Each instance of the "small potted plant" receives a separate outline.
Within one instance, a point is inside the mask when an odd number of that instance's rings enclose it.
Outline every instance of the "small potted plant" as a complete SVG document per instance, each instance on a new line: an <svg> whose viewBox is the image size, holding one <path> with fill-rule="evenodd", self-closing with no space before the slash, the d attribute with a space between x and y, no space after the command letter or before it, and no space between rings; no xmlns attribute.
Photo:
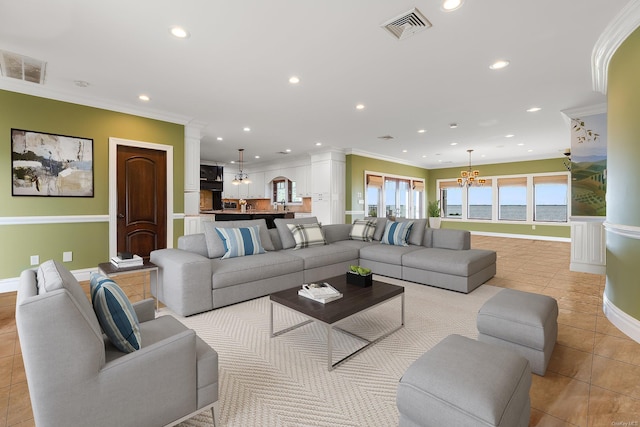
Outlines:
<svg viewBox="0 0 640 427"><path fill-rule="evenodd" d="M367 287L372 286L372 273L370 269L355 265L351 265L349 270L346 274L347 283L356 285L362 287Z"/></svg>
<svg viewBox="0 0 640 427"><path fill-rule="evenodd" d="M439 229L441 224L441 210L439 205L440 201L439 200L435 200L428 203L428 208L429 226L432 228Z"/></svg>

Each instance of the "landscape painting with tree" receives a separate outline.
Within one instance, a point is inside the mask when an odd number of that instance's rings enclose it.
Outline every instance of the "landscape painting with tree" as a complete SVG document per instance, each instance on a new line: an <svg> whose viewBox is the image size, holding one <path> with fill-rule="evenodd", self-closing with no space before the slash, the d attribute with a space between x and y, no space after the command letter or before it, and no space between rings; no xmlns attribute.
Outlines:
<svg viewBox="0 0 640 427"><path fill-rule="evenodd" d="M572 216L606 216L607 149L607 118L606 113L592 115L582 118L572 119L571 163Z"/></svg>
<svg viewBox="0 0 640 427"><path fill-rule="evenodd" d="M12 164L12 196L88 197L94 197L93 158L93 139L59 135L16 129L11 129Z"/></svg>

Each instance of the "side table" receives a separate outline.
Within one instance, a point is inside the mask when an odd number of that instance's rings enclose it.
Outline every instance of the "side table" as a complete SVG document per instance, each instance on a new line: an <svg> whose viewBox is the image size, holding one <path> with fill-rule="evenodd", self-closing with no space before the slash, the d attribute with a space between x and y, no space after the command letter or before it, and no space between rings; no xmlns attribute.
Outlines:
<svg viewBox="0 0 640 427"><path fill-rule="evenodd" d="M148 271L150 274L150 283L152 286L155 282L156 290L156 312L159 312L159 297L160 293L159 284L158 266L152 262L144 260L143 265L118 268L110 262L107 262L98 264L98 270L104 275L108 277L113 277L125 274L136 273ZM146 298L146 287L143 285L143 298Z"/></svg>

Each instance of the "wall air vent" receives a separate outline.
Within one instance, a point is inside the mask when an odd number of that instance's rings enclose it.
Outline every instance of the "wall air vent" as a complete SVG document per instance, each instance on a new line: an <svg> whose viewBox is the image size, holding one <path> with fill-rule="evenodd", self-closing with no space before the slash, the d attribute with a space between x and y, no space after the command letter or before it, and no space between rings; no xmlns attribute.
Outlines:
<svg viewBox="0 0 640 427"><path fill-rule="evenodd" d="M431 27L432 25L422 13L416 8L414 8L409 11L386 22L380 25L397 39L402 40Z"/></svg>
<svg viewBox="0 0 640 427"><path fill-rule="evenodd" d="M30 82L38 84L44 84L46 67L46 62L11 52L0 50L0 71L2 76Z"/></svg>

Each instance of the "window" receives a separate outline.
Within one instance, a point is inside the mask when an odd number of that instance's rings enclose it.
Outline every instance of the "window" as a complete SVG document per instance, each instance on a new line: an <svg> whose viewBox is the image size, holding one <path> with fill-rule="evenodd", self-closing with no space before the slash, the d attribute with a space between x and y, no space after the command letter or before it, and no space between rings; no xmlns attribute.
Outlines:
<svg viewBox="0 0 640 427"><path fill-rule="evenodd" d="M296 201L301 201L300 199L296 200L295 193L295 183L285 178L280 178L272 180L273 190L273 197L272 201L278 203L283 203L281 202L290 203Z"/></svg>
<svg viewBox="0 0 640 427"><path fill-rule="evenodd" d="M547 174L546 173L486 178L485 186L460 187L455 179L438 180L437 186L440 192L440 204L444 218L451 219L493 221L491 222L508 221L559 223L566 223L569 216L569 174L565 173Z"/></svg>
<svg viewBox="0 0 640 427"><path fill-rule="evenodd" d="M457 182L453 181L451 182L444 182L440 184L441 192L441 207L444 218L462 218L462 189Z"/></svg>
<svg viewBox="0 0 640 427"><path fill-rule="evenodd" d="M519 177L517 178L502 178L498 179L498 220L526 221L527 217L527 177Z"/></svg>
<svg viewBox="0 0 640 427"><path fill-rule="evenodd" d="M365 214L368 216L379 216L409 218L424 218L425 201L424 190L424 181L405 177L396 177L366 173L366 210Z"/></svg>
<svg viewBox="0 0 640 427"><path fill-rule="evenodd" d="M369 175L367 176L366 199L368 204L367 209L366 215L372 217L378 217L379 207L382 203L382 195L383 177L381 176Z"/></svg>
<svg viewBox="0 0 640 427"><path fill-rule="evenodd" d="M533 180L534 188L534 201L535 205L534 214L534 221L559 222L567 222L567 196L568 184L566 176L535 176Z"/></svg>
<svg viewBox="0 0 640 427"><path fill-rule="evenodd" d="M492 185L490 179L486 179L484 186L475 186L468 187L468 219L483 219L488 220L492 219L492 208L493 204L492 195Z"/></svg>

